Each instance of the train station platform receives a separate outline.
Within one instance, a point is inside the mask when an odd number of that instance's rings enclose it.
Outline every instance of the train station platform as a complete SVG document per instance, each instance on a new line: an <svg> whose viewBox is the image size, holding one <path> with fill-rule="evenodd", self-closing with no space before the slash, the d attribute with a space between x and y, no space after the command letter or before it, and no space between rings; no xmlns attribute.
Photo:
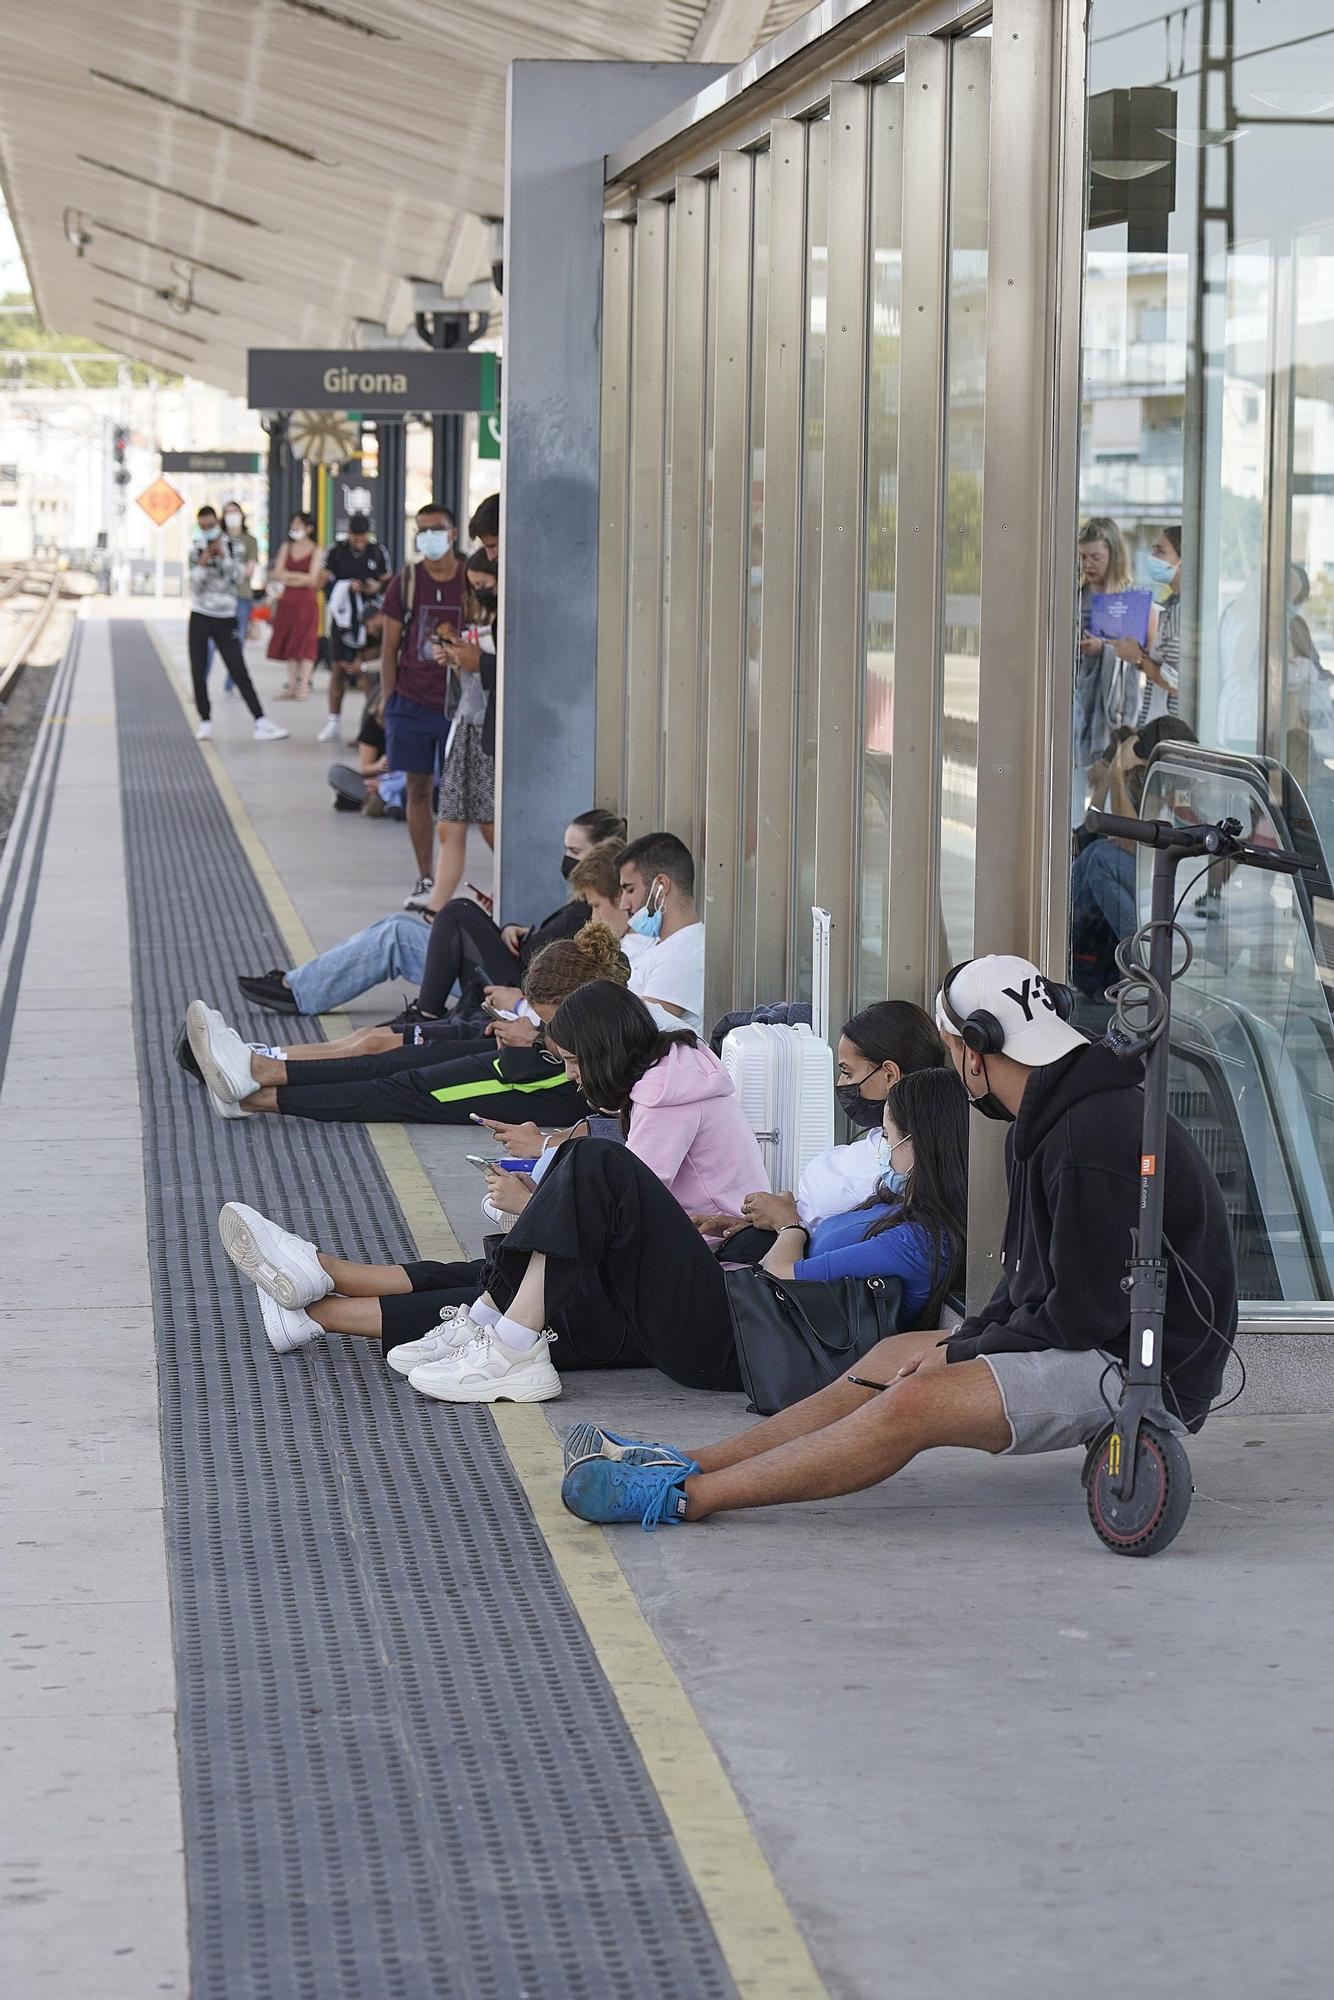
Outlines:
<svg viewBox="0 0 1334 2000"><path fill-rule="evenodd" d="M328 1340L279 1358L215 1234L220 1201L238 1196L340 1250L382 1258L481 1246L480 1189L463 1132L217 1119L170 1053L187 1002L199 995L263 1038L319 1032L246 1007L234 976L303 958L401 904L413 870L403 827L332 812L321 701L276 707L293 740L256 745L241 705L217 698L214 743L194 742L179 613L116 617L89 605L57 676L0 872L0 1090L6 1390L0 1428L4 1851L0 1989L31 1996L472 2000L692 2000L739 1994L750 2000L1056 2000L1089 1979L1128 1981L1138 1996L1318 1993L1334 1941L1327 1882L1334 1634L1334 1418L1257 1416L1244 1399L1191 1446L1198 1493L1182 1539L1154 1563L1114 1562L1091 1537L1072 1455L1013 1462L942 1452L860 1497L651 1535L584 1528L558 1505L559 1433L581 1415L685 1442L710 1441L745 1421L741 1397L691 1395L648 1373L572 1376L552 1406L457 1410L419 1398L368 1343ZM348 1010L353 1021L381 1020L400 996L381 990Z"/></svg>

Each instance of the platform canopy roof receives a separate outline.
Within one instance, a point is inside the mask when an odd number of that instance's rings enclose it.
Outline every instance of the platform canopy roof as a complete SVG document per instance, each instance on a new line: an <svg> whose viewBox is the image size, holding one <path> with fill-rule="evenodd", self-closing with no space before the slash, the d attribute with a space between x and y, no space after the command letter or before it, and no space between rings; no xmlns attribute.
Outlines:
<svg viewBox="0 0 1334 2000"><path fill-rule="evenodd" d="M562 8L521 0L471 7L452 0L229 0L38 0L0 8L0 177L43 321L53 330L90 337L137 358L241 391L249 346L338 347L353 344L358 320L410 334L421 283L458 298L491 272L490 218L502 215L506 67L514 58L738 61L804 11L803 0L572 0Z"/></svg>

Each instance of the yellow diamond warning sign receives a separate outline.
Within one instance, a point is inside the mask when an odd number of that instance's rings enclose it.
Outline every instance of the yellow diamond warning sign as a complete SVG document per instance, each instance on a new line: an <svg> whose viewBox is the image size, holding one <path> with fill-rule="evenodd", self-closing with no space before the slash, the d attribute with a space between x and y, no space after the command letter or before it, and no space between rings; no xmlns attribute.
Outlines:
<svg viewBox="0 0 1334 2000"><path fill-rule="evenodd" d="M159 477L142 493L136 497L136 502L157 526L162 527L185 503L183 497L165 478Z"/></svg>

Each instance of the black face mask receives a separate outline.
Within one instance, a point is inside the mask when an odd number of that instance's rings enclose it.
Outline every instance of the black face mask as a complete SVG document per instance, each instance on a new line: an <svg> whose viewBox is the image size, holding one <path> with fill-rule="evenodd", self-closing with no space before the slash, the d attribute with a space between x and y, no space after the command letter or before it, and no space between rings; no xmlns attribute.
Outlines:
<svg viewBox="0 0 1334 2000"><path fill-rule="evenodd" d="M493 592L474 591L478 605L485 609L493 609L497 602L497 594Z"/></svg>
<svg viewBox="0 0 1334 2000"><path fill-rule="evenodd" d="M862 1094L859 1084L850 1083L836 1086L836 1096L841 1108L852 1123L862 1130L869 1130L882 1124L884 1115L884 1101L867 1100Z"/></svg>
<svg viewBox="0 0 1334 2000"><path fill-rule="evenodd" d="M980 1097L969 1094L970 1108L985 1118L999 1122L1015 1123L1015 1115L989 1087ZM985 1081L986 1074L984 1065L983 1072Z"/></svg>
<svg viewBox="0 0 1334 2000"><path fill-rule="evenodd" d="M579 863L578 859L568 854L564 854L560 865L563 879L568 880Z"/></svg>

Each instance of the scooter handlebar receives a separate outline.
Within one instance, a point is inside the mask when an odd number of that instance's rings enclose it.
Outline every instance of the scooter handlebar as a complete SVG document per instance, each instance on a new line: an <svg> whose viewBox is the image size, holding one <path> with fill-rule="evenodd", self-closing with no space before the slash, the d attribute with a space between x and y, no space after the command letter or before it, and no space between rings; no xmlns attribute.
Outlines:
<svg viewBox="0 0 1334 2000"><path fill-rule="evenodd" d="M1236 821L1179 828L1164 820L1148 821L1089 808L1083 825L1088 834L1127 839L1150 847L1178 847L1184 855L1213 855L1272 872L1295 875L1309 866L1298 855L1276 848L1258 847L1244 843L1237 837L1241 829Z"/></svg>

